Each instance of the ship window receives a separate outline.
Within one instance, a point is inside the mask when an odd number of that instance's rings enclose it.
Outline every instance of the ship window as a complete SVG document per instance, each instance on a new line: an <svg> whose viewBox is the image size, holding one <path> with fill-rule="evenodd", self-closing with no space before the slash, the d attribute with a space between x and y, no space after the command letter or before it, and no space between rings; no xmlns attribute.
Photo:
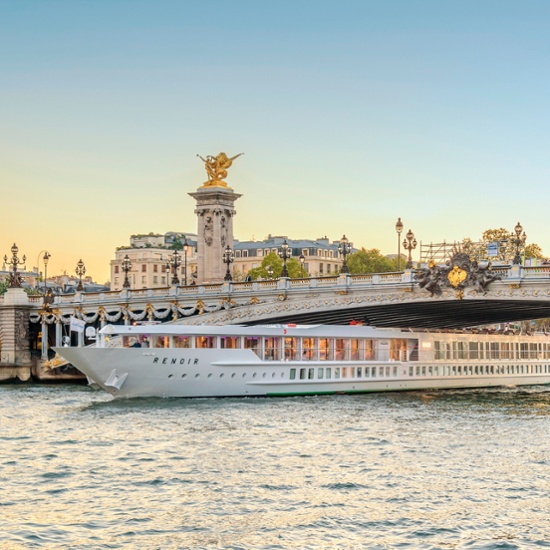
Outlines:
<svg viewBox="0 0 550 550"><path fill-rule="evenodd" d="M372 340L366 340L365 343L365 359L368 360L373 360L374 358L374 341Z"/></svg>
<svg viewBox="0 0 550 550"><path fill-rule="evenodd" d="M318 368L318 379L323 379L324 375L324 370L321 366L321 368Z"/></svg>
<svg viewBox="0 0 550 550"><path fill-rule="evenodd" d="M371 370L371 375L373 378L376 377L376 367L372 367Z"/></svg>
<svg viewBox="0 0 550 550"><path fill-rule="evenodd" d="M169 346L169 338L166 336L155 336L153 339L153 347L160 348L168 348Z"/></svg>
<svg viewBox="0 0 550 550"><path fill-rule="evenodd" d="M240 337L232 336L224 336L220 337L220 348L223 349L236 349L240 347Z"/></svg>
<svg viewBox="0 0 550 550"><path fill-rule="evenodd" d="M306 379L306 370L305 368L301 368L300 371L300 379L302 380Z"/></svg>
<svg viewBox="0 0 550 550"><path fill-rule="evenodd" d="M259 356L259 347L260 341L259 337L253 337L245 336L244 339L244 345L245 349L249 349L251 350Z"/></svg>
<svg viewBox="0 0 550 550"><path fill-rule="evenodd" d="M280 360L280 337L264 337L264 356L265 360Z"/></svg>
<svg viewBox="0 0 550 550"><path fill-rule="evenodd" d="M385 373L388 378L390 375L390 368L388 365L386 368L386 373Z"/></svg>
<svg viewBox="0 0 550 550"><path fill-rule="evenodd" d="M478 342L469 342L469 358L472 359L478 359L479 354L478 347Z"/></svg>
<svg viewBox="0 0 550 550"><path fill-rule="evenodd" d="M349 340L341 339L339 338L335 340L335 359L338 361L342 361L347 360L346 353L346 343L350 341Z"/></svg>
<svg viewBox="0 0 550 550"><path fill-rule="evenodd" d="M197 336L195 342L195 347L198 348L214 348L215 346L215 337L211 336Z"/></svg>
<svg viewBox="0 0 550 550"><path fill-rule="evenodd" d="M307 361L308 360L315 360L315 338L302 338L302 359Z"/></svg>
<svg viewBox="0 0 550 550"><path fill-rule="evenodd" d="M308 379L314 379L314 368L309 368L308 371Z"/></svg>
<svg viewBox="0 0 550 550"><path fill-rule="evenodd" d="M284 356L285 360L296 360L297 344L297 339L290 337L284 337Z"/></svg>
<svg viewBox="0 0 550 550"><path fill-rule="evenodd" d="M197 373L195 374L195 378L197 378L201 375L198 373Z"/></svg>
<svg viewBox="0 0 550 550"><path fill-rule="evenodd" d="M426 368L424 365L422 368L422 376L426 376Z"/></svg>
<svg viewBox="0 0 550 550"><path fill-rule="evenodd" d="M393 369L393 376L396 377L398 373L397 370L397 366L394 366ZM437 367L436 368L437 370Z"/></svg>
<svg viewBox="0 0 550 550"><path fill-rule="evenodd" d="M409 376L413 376L414 371L414 367L409 367Z"/></svg>
<svg viewBox="0 0 550 550"><path fill-rule="evenodd" d="M173 374L169 374L168 376L169 380L171 377L172 379L174 375Z"/></svg>
<svg viewBox="0 0 550 550"><path fill-rule="evenodd" d="M327 379L331 379L332 374L331 369L330 367L329 367L325 369L326 377Z"/></svg>
<svg viewBox="0 0 550 550"><path fill-rule="evenodd" d="M331 346L331 339L327 338L319 338L319 360L332 360L333 356Z"/></svg>
<svg viewBox="0 0 550 550"><path fill-rule="evenodd" d="M361 345L360 347L361 340L357 339L352 339L348 342L350 342L350 348L351 360L356 361L362 360L364 359L362 351L363 351Z"/></svg>
<svg viewBox="0 0 550 550"><path fill-rule="evenodd" d="M343 378L347 378L347 368L345 367L344 366L341 370L341 377Z"/></svg>
<svg viewBox="0 0 550 550"><path fill-rule="evenodd" d="M335 379L339 379L340 377L340 368L335 368Z"/></svg>
<svg viewBox="0 0 550 550"><path fill-rule="evenodd" d="M417 366L416 369L416 376L420 376L420 371L421 367Z"/></svg>
<svg viewBox="0 0 550 550"><path fill-rule="evenodd" d="M357 367L357 377L360 378L362 377L362 369L361 367Z"/></svg>
<svg viewBox="0 0 550 550"><path fill-rule="evenodd" d="M175 336L174 339L174 347L177 348L190 348L190 338L187 336Z"/></svg>
<svg viewBox="0 0 550 550"><path fill-rule="evenodd" d="M429 376L433 376L433 370L432 366L429 366L428 369L428 374Z"/></svg>
<svg viewBox="0 0 550 550"><path fill-rule="evenodd" d="M290 380L295 380L296 376L296 370L295 368L291 368L290 371Z"/></svg>

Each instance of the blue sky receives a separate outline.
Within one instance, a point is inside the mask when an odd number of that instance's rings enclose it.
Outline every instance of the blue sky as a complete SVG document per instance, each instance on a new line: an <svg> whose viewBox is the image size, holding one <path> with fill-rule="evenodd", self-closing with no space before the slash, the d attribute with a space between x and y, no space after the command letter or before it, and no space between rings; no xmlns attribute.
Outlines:
<svg viewBox="0 0 550 550"><path fill-rule="evenodd" d="M550 3L545 1L339 1L223 1L179 2L99 1L15 2L0 0L0 174L3 214L0 218L0 257L16 242L34 266L41 249L52 253L48 273L72 272L81 257L91 276L106 281L115 247L127 244L130 233L197 230L193 201L189 196L207 177L197 155L246 153L231 167L227 181L242 197L236 204L235 237L242 240L280 233L295 238L340 237L345 233L356 245L396 253L395 221L399 216L423 243L479 238L485 229L523 224L529 239L550 255L550 237L545 219L549 196Z"/></svg>

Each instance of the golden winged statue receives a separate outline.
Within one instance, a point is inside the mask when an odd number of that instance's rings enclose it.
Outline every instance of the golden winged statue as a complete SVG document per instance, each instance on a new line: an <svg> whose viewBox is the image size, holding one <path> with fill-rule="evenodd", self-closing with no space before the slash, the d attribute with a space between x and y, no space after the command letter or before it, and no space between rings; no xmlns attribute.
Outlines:
<svg viewBox="0 0 550 550"><path fill-rule="evenodd" d="M234 160L243 154L242 153L230 158L223 152L222 152L215 156L209 155L205 158L197 154L197 156L204 162L206 171L208 176L208 181L204 183L202 187L228 187L227 183L223 181L227 176L227 170L232 164Z"/></svg>

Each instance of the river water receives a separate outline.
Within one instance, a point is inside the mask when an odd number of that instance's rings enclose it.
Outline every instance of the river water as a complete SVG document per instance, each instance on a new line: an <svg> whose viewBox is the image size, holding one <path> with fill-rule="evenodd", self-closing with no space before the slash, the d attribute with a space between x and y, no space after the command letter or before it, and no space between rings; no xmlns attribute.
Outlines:
<svg viewBox="0 0 550 550"><path fill-rule="evenodd" d="M431 392L273 399L152 399L115 401L109 396L81 386L0 386L0 550L39 549L351 549L483 549L550 548L550 388Z"/></svg>

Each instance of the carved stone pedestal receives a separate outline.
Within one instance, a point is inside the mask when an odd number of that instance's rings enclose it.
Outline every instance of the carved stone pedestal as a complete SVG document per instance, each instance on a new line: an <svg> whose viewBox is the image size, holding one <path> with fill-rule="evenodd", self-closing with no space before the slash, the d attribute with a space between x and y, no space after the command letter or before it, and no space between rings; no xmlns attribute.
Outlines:
<svg viewBox="0 0 550 550"><path fill-rule="evenodd" d="M30 306L27 294L20 288L11 288L3 295L3 300L0 304L0 380L18 379L25 381L30 378L32 365L29 344L29 314Z"/></svg>
<svg viewBox="0 0 550 550"><path fill-rule="evenodd" d="M218 283L223 282L225 274L225 267L223 263L223 253L226 246L233 248L233 217L236 213L233 203L242 195L235 193L230 187L214 186L203 186L193 193L188 194L196 200L196 207L195 212L198 216L197 263L197 284L208 283Z"/></svg>

